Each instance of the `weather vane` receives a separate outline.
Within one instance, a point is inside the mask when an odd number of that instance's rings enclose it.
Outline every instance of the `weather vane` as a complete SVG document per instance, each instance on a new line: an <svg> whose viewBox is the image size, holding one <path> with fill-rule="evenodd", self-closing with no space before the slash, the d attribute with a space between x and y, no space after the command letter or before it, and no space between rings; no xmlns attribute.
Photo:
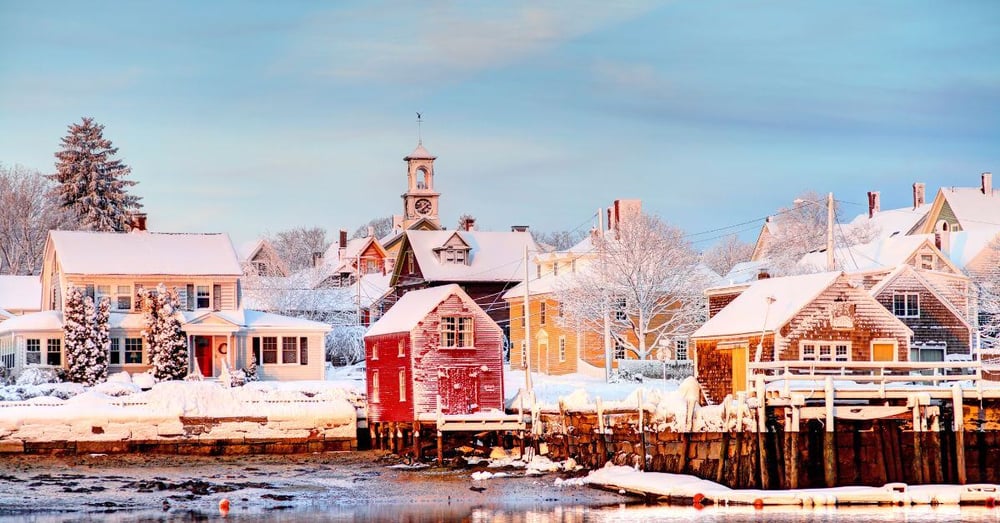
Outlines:
<svg viewBox="0 0 1000 523"><path fill-rule="evenodd" d="M422 120L422 116L421 112L416 112L417 117L418 131L418 144L422 146L422 135L421 130Z"/></svg>

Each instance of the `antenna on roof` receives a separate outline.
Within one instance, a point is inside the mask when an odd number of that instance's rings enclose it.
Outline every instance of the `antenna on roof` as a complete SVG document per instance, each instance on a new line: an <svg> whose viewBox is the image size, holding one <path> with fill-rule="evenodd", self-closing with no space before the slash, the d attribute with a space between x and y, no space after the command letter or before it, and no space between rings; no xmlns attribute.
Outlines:
<svg viewBox="0 0 1000 523"><path fill-rule="evenodd" d="M417 117L418 131L418 145L422 145L422 135L421 130L422 120L422 116L421 112L416 112Z"/></svg>

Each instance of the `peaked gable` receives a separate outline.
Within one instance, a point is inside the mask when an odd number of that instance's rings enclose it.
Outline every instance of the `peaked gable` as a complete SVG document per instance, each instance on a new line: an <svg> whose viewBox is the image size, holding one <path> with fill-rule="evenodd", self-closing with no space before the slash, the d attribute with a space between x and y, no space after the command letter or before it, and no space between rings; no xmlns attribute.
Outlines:
<svg viewBox="0 0 1000 523"><path fill-rule="evenodd" d="M402 296L396 304L371 326L365 335L366 337L410 331L422 320L441 303L452 296L458 296L470 309L474 309L485 316L481 308L456 283L432 288L411 291Z"/></svg>
<svg viewBox="0 0 1000 523"><path fill-rule="evenodd" d="M122 233L53 230L49 232L45 248L46 260L50 259L50 252L65 274L110 275L216 275L241 276L243 271L235 250L227 234L177 234L144 232Z"/></svg>

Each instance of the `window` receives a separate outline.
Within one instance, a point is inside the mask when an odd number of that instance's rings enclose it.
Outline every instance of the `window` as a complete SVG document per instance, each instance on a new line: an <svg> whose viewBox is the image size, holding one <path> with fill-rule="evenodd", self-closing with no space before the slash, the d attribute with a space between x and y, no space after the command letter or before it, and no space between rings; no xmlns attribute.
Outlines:
<svg viewBox="0 0 1000 523"><path fill-rule="evenodd" d="M521 310L520 323L521 329L525 328L526 322L526 306L522 304Z"/></svg>
<svg viewBox="0 0 1000 523"><path fill-rule="evenodd" d="M101 299L107 297L111 300L111 285L97 285L96 290L95 305L99 305Z"/></svg>
<svg viewBox="0 0 1000 523"><path fill-rule="evenodd" d="M626 350L624 345L619 338L614 338L614 359L626 359Z"/></svg>
<svg viewBox="0 0 1000 523"><path fill-rule="evenodd" d="M372 403L378 403L380 400L380 393L379 374L379 370L372 370L371 391L371 397L370 399Z"/></svg>
<svg viewBox="0 0 1000 523"><path fill-rule="evenodd" d="M554 262L553 265L553 272L552 270L553 276L558 276L558 272L559 264L558 262Z"/></svg>
<svg viewBox="0 0 1000 523"><path fill-rule="evenodd" d="M299 337L299 363L302 365L308 365L308 337Z"/></svg>
<svg viewBox="0 0 1000 523"><path fill-rule="evenodd" d="M805 361L850 361L850 344L847 342L822 342L808 341L800 343L800 360Z"/></svg>
<svg viewBox="0 0 1000 523"><path fill-rule="evenodd" d="M37 365L41 364L41 339L26 339L26 364L31 365Z"/></svg>
<svg viewBox="0 0 1000 523"><path fill-rule="evenodd" d="M626 311L627 301L625 298L616 298L614 306L614 319L618 321L625 321L628 319Z"/></svg>
<svg viewBox="0 0 1000 523"><path fill-rule="evenodd" d="M404 340L400 339L398 342L398 349L397 356L400 357L404 357L405 355L405 345Z"/></svg>
<svg viewBox="0 0 1000 523"><path fill-rule="evenodd" d="M186 309L190 311L195 309L195 289L193 284L186 284Z"/></svg>
<svg viewBox="0 0 1000 523"><path fill-rule="evenodd" d="M412 252L407 252L407 272L409 273L413 273L414 271L414 257Z"/></svg>
<svg viewBox="0 0 1000 523"><path fill-rule="evenodd" d="M919 295L916 293L900 293L893 295L893 312L895 316L908 318L919 317Z"/></svg>
<svg viewBox="0 0 1000 523"><path fill-rule="evenodd" d="M542 270L541 265L536 265L536 279L540 279L541 277Z"/></svg>
<svg viewBox="0 0 1000 523"><path fill-rule="evenodd" d="M371 359L374 360L378 360L379 358L379 347L377 342L372 343L372 350Z"/></svg>
<svg viewBox="0 0 1000 523"><path fill-rule="evenodd" d="M84 293L85 297L88 297L92 299L92 300L95 299L95 285L91 284L86 284L84 288Z"/></svg>
<svg viewBox="0 0 1000 523"><path fill-rule="evenodd" d="M399 369L399 402L405 402L406 400L407 388L406 369Z"/></svg>
<svg viewBox="0 0 1000 523"><path fill-rule="evenodd" d="M688 339L676 339L674 343L675 343L675 360L688 360Z"/></svg>
<svg viewBox="0 0 1000 523"><path fill-rule="evenodd" d="M447 316L441 318L441 348L473 348L473 317L463 317Z"/></svg>
<svg viewBox="0 0 1000 523"><path fill-rule="evenodd" d="M261 337L262 347L262 363L267 364L277 364L278 360L277 347L278 347L277 336Z"/></svg>
<svg viewBox="0 0 1000 523"><path fill-rule="evenodd" d="M443 261L448 263L465 264L467 258L465 249L456 249L450 247L442 252Z"/></svg>
<svg viewBox="0 0 1000 523"><path fill-rule="evenodd" d="M546 302L542 301L540 304L540 312L539 317L541 326L546 324Z"/></svg>
<svg viewBox="0 0 1000 523"><path fill-rule="evenodd" d="M562 302L558 302L560 303L557 303L557 316L562 319L564 315L563 310L563 306Z"/></svg>
<svg viewBox="0 0 1000 523"><path fill-rule="evenodd" d="M142 338L125 338L124 348L125 346L124 359L124 364L142 364Z"/></svg>
<svg viewBox="0 0 1000 523"><path fill-rule="evenodd" d="M116 286L116 292L114 304L115 304L117 310L124 311L131 310L132 306L132 291L130 286L126 285Z"/></svg>
<svg viewBox="0 0 1000 523"><path fill-rule="evenodd" d="M522 341L520 346L521 350L521 367L526 369L527 365L526 342Z"/></svg>
<svg viewBox="0 0 1000 523"><path fill-rule="evenodd" d="M217 311L221 311L222 299L222 286L216 283L213 287L213 310Z"/></svg>
<svg viewBox="0 0 1000 523"><path fill-rule="evenodd" d="M121 365L120 341L118 338L110 338L109 363L111 365Z"/></svg>
<svg viewBox="0 0 1000 523"><path fill-rule="evenodd" d="M923 254L920 258L920 269L933 270L934 266L934 259L933 255L927 254Z"/></svg>
<svg viewBox="0 0 1000 523"><path fill-rule="evenodd" d="M210 297L209 286L197 286L196 293L196 305L198 309L206 308L210 308Z"/></svg>
<svg viewBox="0 0 1000 523"><path fill-rule="evenodd" d="M559 337L558 351L559 361L564 363L566 360L566 341L565 337Z"/></svg>
<svg viewBox="0 0 1000 523"><path fill-rule="evenodd" d="M57 338L47 340L47 364L53 366L61 366L61 340Z"/></svg>
<svg viewBox="0 0 1000 523"><path fill-rule="evenodd" d="M285 364L292 363L297 363L298 349L297 338L293 337L282 337L282 359L281 363Z"/></svg>

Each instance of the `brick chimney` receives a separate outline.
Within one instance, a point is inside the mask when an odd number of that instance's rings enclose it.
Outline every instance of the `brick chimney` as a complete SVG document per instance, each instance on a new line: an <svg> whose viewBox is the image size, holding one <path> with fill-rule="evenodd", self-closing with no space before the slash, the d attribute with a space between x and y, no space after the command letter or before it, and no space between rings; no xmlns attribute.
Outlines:
<svg viewBox="0 0 1000 523"><path fill-rule="evenodd" d="M925 204L925 183L919 182L913 183L913 205L914 209L915 209Z"/></svg>
<svg viewBox="0 0 1000 523"><path fill-rule="evenodd" d="M510 229L511 229L511 232L527 232L529 228L529 226L525 225L512 225Z"/></svg>
<svg viewBox="0 0 1000 523"><path fill-rule="evenodd" d="M471 217L468 217L464 219L462 226L463 230L468 231L475 231L475 218Z"/></svg>
<svg viewBox="0 0 1000 523"><path fill-rule="evenodd" d="M875 214L880 213L880 193L877 191L868 191L868 208L869 218L873 218Z"/></svg>
<svg viewBox="0 0 1000 523"><path fill-rule="evenodd" d="M940 220L935 226L935 246L947 256L951 257L950 241L951 225L945 220Z"/></svg>
<svg viewBox="0 0 1000 523"><path fill-rule="evenodd" d="M348 242L347 235L347 231L342 228L339 232L339 242L338 259L343 260L346 253L346 247Z"/></svg>
<svg viewBox="0 0 1000 523"><path fill-rule="evenodd" d="M137 212L135 213L131 213L129 217L129 222L130 232L143 232L147 230L146 224L147 220L147 213L141 213Z"/></svg>
<svg viewBox="0 0 1000 523"><path fill-rule="evenodd" d="M769 271L766 267L762 267L758 269L757 280L761 280L770 278L771 277Z"/></svg>
<svg viewBox="0 0 1000 523"><path fill-rule="evenodd" d="M988 196L992 196L993 191L992 184L992 176L991 172L983 172L981 176L981 189L984 195Z"/></svg>

